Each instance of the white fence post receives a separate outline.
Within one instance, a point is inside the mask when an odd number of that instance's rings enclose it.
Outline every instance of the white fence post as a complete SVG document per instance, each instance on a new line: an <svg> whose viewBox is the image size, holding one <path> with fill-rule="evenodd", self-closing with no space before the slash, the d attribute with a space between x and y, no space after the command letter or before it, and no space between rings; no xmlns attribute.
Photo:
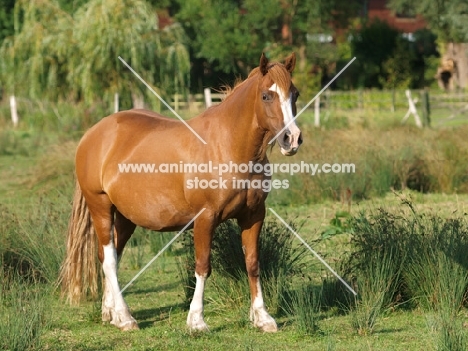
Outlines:
<svg viewBox="0 0 468 351"><path fill-rule="evenodd" d="M208 108L212 106L212 101L211 92L210 88L205 88L204 91L205 102L206 108Z"/></svg>
<svg viewBox="0 0 468 351"><path fill-rule="evenodd" d="M143 95L138 92L131 94L132 98L133 108L136 109L143 109L144 107L144 99Z"/></svg>
<svg viewBox="0 0 468 351"><path fill-rule="evenodd" d="M117 113L119 110L119 95L120 94L116 93L114 95L114 113Z"/></svg>
<svg viewBox="0 0 468 351"><path fill-rule="evenodd" d="M412 114L414 115L415 121L417 127L422 128L422 123L420 118L417 112L415 104L419 101L416 97L414 100L411 96L411 91L406 89L405 93L408 99L409 107L409 108L401 123L403 124L407 120L411 113Z"/></svg>
<svg viewBox="0 0 468 351"><path fill-rule="evenodd" d="M314 123L315 127L320 127L320 96L318 96L315 101L314 104Z"/></svg>
<svg viewBox="0 0 468 351"><path fill-rule="evenodd" d="M14 128L15 126L15 129L18 125L19 120L17 110L17 106L16 99L14 95L13 95L11 96L10 97L10 102L11 116Z"/></svg>

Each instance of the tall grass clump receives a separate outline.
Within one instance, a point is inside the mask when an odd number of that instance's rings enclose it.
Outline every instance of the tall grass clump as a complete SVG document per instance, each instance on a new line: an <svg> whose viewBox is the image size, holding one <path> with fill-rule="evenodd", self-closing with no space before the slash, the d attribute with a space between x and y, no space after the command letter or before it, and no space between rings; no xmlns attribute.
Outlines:
<svg viewBox="0 0 468 351"><path fill-rule="evenodd" d="M426 232L425 240L420 246L419 254L411 258L406 274L409 289L422 308L433 316L434 322L433 328L436 333L436 342L438 350L468 350L468 342L462 322L459 318L459 313L467 297L468 287L468 259L466 253L468 246L468 227L462 219L453 219L444 221L439 218L432 218L429 222L433 231Z"/></svg>
<svg viewBox="0 0 468 351"><path fill-rule="evenodd" d="M335 313L342 314L347 313L351 310L351 306L353 306L354 302L350 294L351 294L341 281L340 281L335 277L329 274L324 278L322 279L321 290L321 306L323 310L327 310Z"/></svg>
<svg viewBox="0 0 468 351"><path fill-rule="evenodd" d="M357 331L359 335L368 335L373 333L378 319L387 308L391 306L399 280L400 270L396 254L392 251L378 253L360 267L357 272L356 283L358 294L355 303L355 307L351 312L351 323L353 328Z"/></svg>
<svg viewBox="0 0 468 351"><path fill-rule="evenodd" d="M398 213L391 213L382 209L369 215L361 214L350 221L352 227L351 252L343 264L343 271L356 282L359 294L356 312L361 305L369 318L358 317L362 320L371 322L375 319L373 311L390 304L405 304L409 307L419 307L433 315L435 329L438 335L437 348L443 350L458 350L467 349L467 342L459 316L459 312L466 300L468 289L468 225L465 218L442 218L436 215L417 213L411 203L407 202L405 207ZM357 316L352 318L356 327L363 325L366 330L372 331L372 323L357 323ZM364 300L376 301L372 304L365 304ZM381 292L376 294L368 296L372 292Z"/></svg>
<svg viewBox="0 0 468 351"><path fill-rule="evenodd" d="M435 216L423 218L420 223L420 233L413 241L417 247L417 254L412 255L406 270L405 278L410 294L416 298L420 306L426 310L450 312L453 316L457 314L463 303L468 289L468 257L466 253L468 249L468 224L464 218L445 219Z"/></svg>
<svg viewBox="0 0 468 351"><path fill-rule="evenodd" d="M462 266L444 253L439 252L437 259L433 266L433 270L439 273L439 279L435 282L431 282L431 285L435 285L433 288L432 296L424 296L430 305L431 303L436 319L436 343L439 350L461 351L468 349L468 339L463 322L458 316L467 295L468 279L468 273L467 268Z"/></svg>
<svg viewBox="0 0 468 351"><path fill-rule="evenodd" d="M47 327L45 317L48 312L48 306L47 297L49 293L43 285L37 282L26 282L21 278L0 268L0 274L2 281L0 285L0 350L37 350L41 349L41 336Z"/></svg>
<svg viewBox="0 0 468 351"><path fill-rule="evenodd" d="M318 323L320 316L322 292L314 285L309 283L301 286L298 289L291 293L290 300L290 314L297 325L299 331L306 335L313 335L319 331L319 327Z"/></svg>
<svg viewBox="0 0 468 351"><path fill-rule="evenodd" d="M24 208L14 209L2 208L0 212L0 226L2 230L2 236L0 252L2 256L4 269L11 269L20 276L49 283L55 283L65 251L64 238L68 220L68 206L64 204L57 204L64 199L54 198L57 202L53 205L50 200L34 199L28 204L24 204Z"/></svg>
<svg viewBox="0 0 468 351"><path fill-rule="evenodd" d="M392 281L391 289L385 295L385 302L389 303L391 299L396 298L400 299L405 292L405 283L402 279L401 272L405 266L408 257L416 253L416 249L412 244L415 223L407 220L400 214L394 214L380 208L377 213L369 215L362 213L350 219L349 224L351 231L351 249L349 255L343 260L341 269L353 282L361 277L371 276L378 281L367 283L361 280L360 285L374 284L378 287L385 283L384 278L388 278L387 282ZM389 293L394 290L394 296L389 296Z"/></svg>

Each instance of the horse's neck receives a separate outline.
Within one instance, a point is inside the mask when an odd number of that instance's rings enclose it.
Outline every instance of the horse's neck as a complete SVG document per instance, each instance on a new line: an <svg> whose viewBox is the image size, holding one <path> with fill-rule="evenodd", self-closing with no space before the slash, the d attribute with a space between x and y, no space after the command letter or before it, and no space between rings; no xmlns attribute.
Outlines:
<svg viewBox="0 0 468 351"><path fill-rule="evenodd" d="M199 119L210 127L208 144L213 140L213 146L221 150L222 153L229 154L238 162L250 162L248 161L262 162L266 160L266 154L267 144L269 140L267 131L264 130L258 125L255 113L255 104L256 82L244 82L245 86L239 87L219 105L213 107L195 119ZM218 147L222 144L222 148Z"/></svg>

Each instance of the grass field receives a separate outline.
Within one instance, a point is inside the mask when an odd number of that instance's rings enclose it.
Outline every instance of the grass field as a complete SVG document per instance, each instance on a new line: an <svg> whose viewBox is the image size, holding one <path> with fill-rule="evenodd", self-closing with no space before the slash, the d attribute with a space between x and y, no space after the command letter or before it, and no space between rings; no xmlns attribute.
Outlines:
<svg viewBox="0 0 468 351"><path fill-rule="evenodd" d="M180 255L181 242L177 243L175 249L155 262L125 293L125 298L140 326L138 331L122 332L100 321L100 303L89 301L77 306L69 306L60 299L55 284L59 267L65 251L65 235L71 204L73 185L73 157L80 130L71 116L63 126L32 127L15 130L0 126L0 252L3 280L0 292L0 314L7 317L0 324L0 350L272 350L440 350L450 342L441 343L439 310L427 308L411 300L396 300L382 306L372 329L356 328L357 319L352 302L319 308L314 314L316 328L312 331L303 330L297 315L273 312L280 328L277 334L263 334L252 327L248 319L249 298L247 294L227 298L228 287L220 271L215 271L207 284L205 318L211 329L206 333L190 333L185 327L186 316L184 290L177 264ZM337 270L353 246L347 218L375 212L381 207L404 218L412 217L411 205L416 212L448 219L465 218L468 211L468 145L465 126L455 129L419 131L411 127L400 127L390 120L368 125L361 123L359 116L352 116L352 124L336 128L332 126L319 130L303 125L305 144L295 160L282 158L276 148L272 151L273 162L355 162L358 170L354 175L313 177L302 175L289 177L291 189L271 192L267 205L285 218L295 223L301 236L315 248ZM141 239L141 244L128 247L121 262L119 276L121 286L125 285L153 255L150 236L161 235L140 230L134 236ZM319 287L327 272L311 255L307 254L304 277L291 277L295 288L308 281ZM464 305L457 307L453 321L466 334L467 311L465 294ZM462 350L463 341L448 349ZM335 230L328 239L323 239L323 233ZM351 189L351 198L345 196L347 187ZM267 219L275 219L270 212ZM331 289L329 295L338 294ZM268 307L274 302L266 300Z"/></svg>

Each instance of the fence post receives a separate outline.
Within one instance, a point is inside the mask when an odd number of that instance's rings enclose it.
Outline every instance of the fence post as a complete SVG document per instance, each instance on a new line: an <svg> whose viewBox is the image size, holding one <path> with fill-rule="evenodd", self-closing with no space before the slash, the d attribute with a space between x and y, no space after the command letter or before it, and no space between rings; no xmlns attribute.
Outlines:
<svg viewBox="0 0 468 351"><path fill-rule="evenodd" d="M17 106L16 99L14 95L10 96L10 106L12 122L14 127L16 128L18 125L19 120L17 110Z"/></svg>
<svg viewBox="0 0 468 351"><path fill-rule="evenodd" d="M412 113L416 121L415 122L417 127L422 128L423 126L420 118L417 112L415 104L418 100L417 98L413 100L411 96L411 92L409 89L405 91L408 100L409 108L406 114L401 122L402 124L405 123L408 118Z"/></svg>
<svg viewBox="0 0 468 351"><path fill-rule="evenodd" d="M114 113L117 113L119 110L119 95L120 94L116 93L114 95Z"/></svg>
<svg viewBox="0 0 468 351"><path fill-rule="evenodd" d="M315 101L314 104L314 123L315 127L320 127L320 96L318 96Z"/></svg>
<svg viewBox="0 0 468 351"><path fill-rule="evenodd" d="M205 88L204 91L205 102L206 108L208 108L212 106L212 101L211 92L210 88Z"/></svg>
<svg viewBox="0 0 468 351"><path fill-rule="evenodd" d="M428 127L430 127L430 106L429 93L427 88L423 89L420 94L421 96L422 114L423 120L423 126Z"/></svg>
<svg viewBox="0 0 468 351"><path fill-rule="evenodd" d="M144 98L142 94L138 92L132 92L131 96L132 96L133 109L143 109L144 107Z"/></svg>

